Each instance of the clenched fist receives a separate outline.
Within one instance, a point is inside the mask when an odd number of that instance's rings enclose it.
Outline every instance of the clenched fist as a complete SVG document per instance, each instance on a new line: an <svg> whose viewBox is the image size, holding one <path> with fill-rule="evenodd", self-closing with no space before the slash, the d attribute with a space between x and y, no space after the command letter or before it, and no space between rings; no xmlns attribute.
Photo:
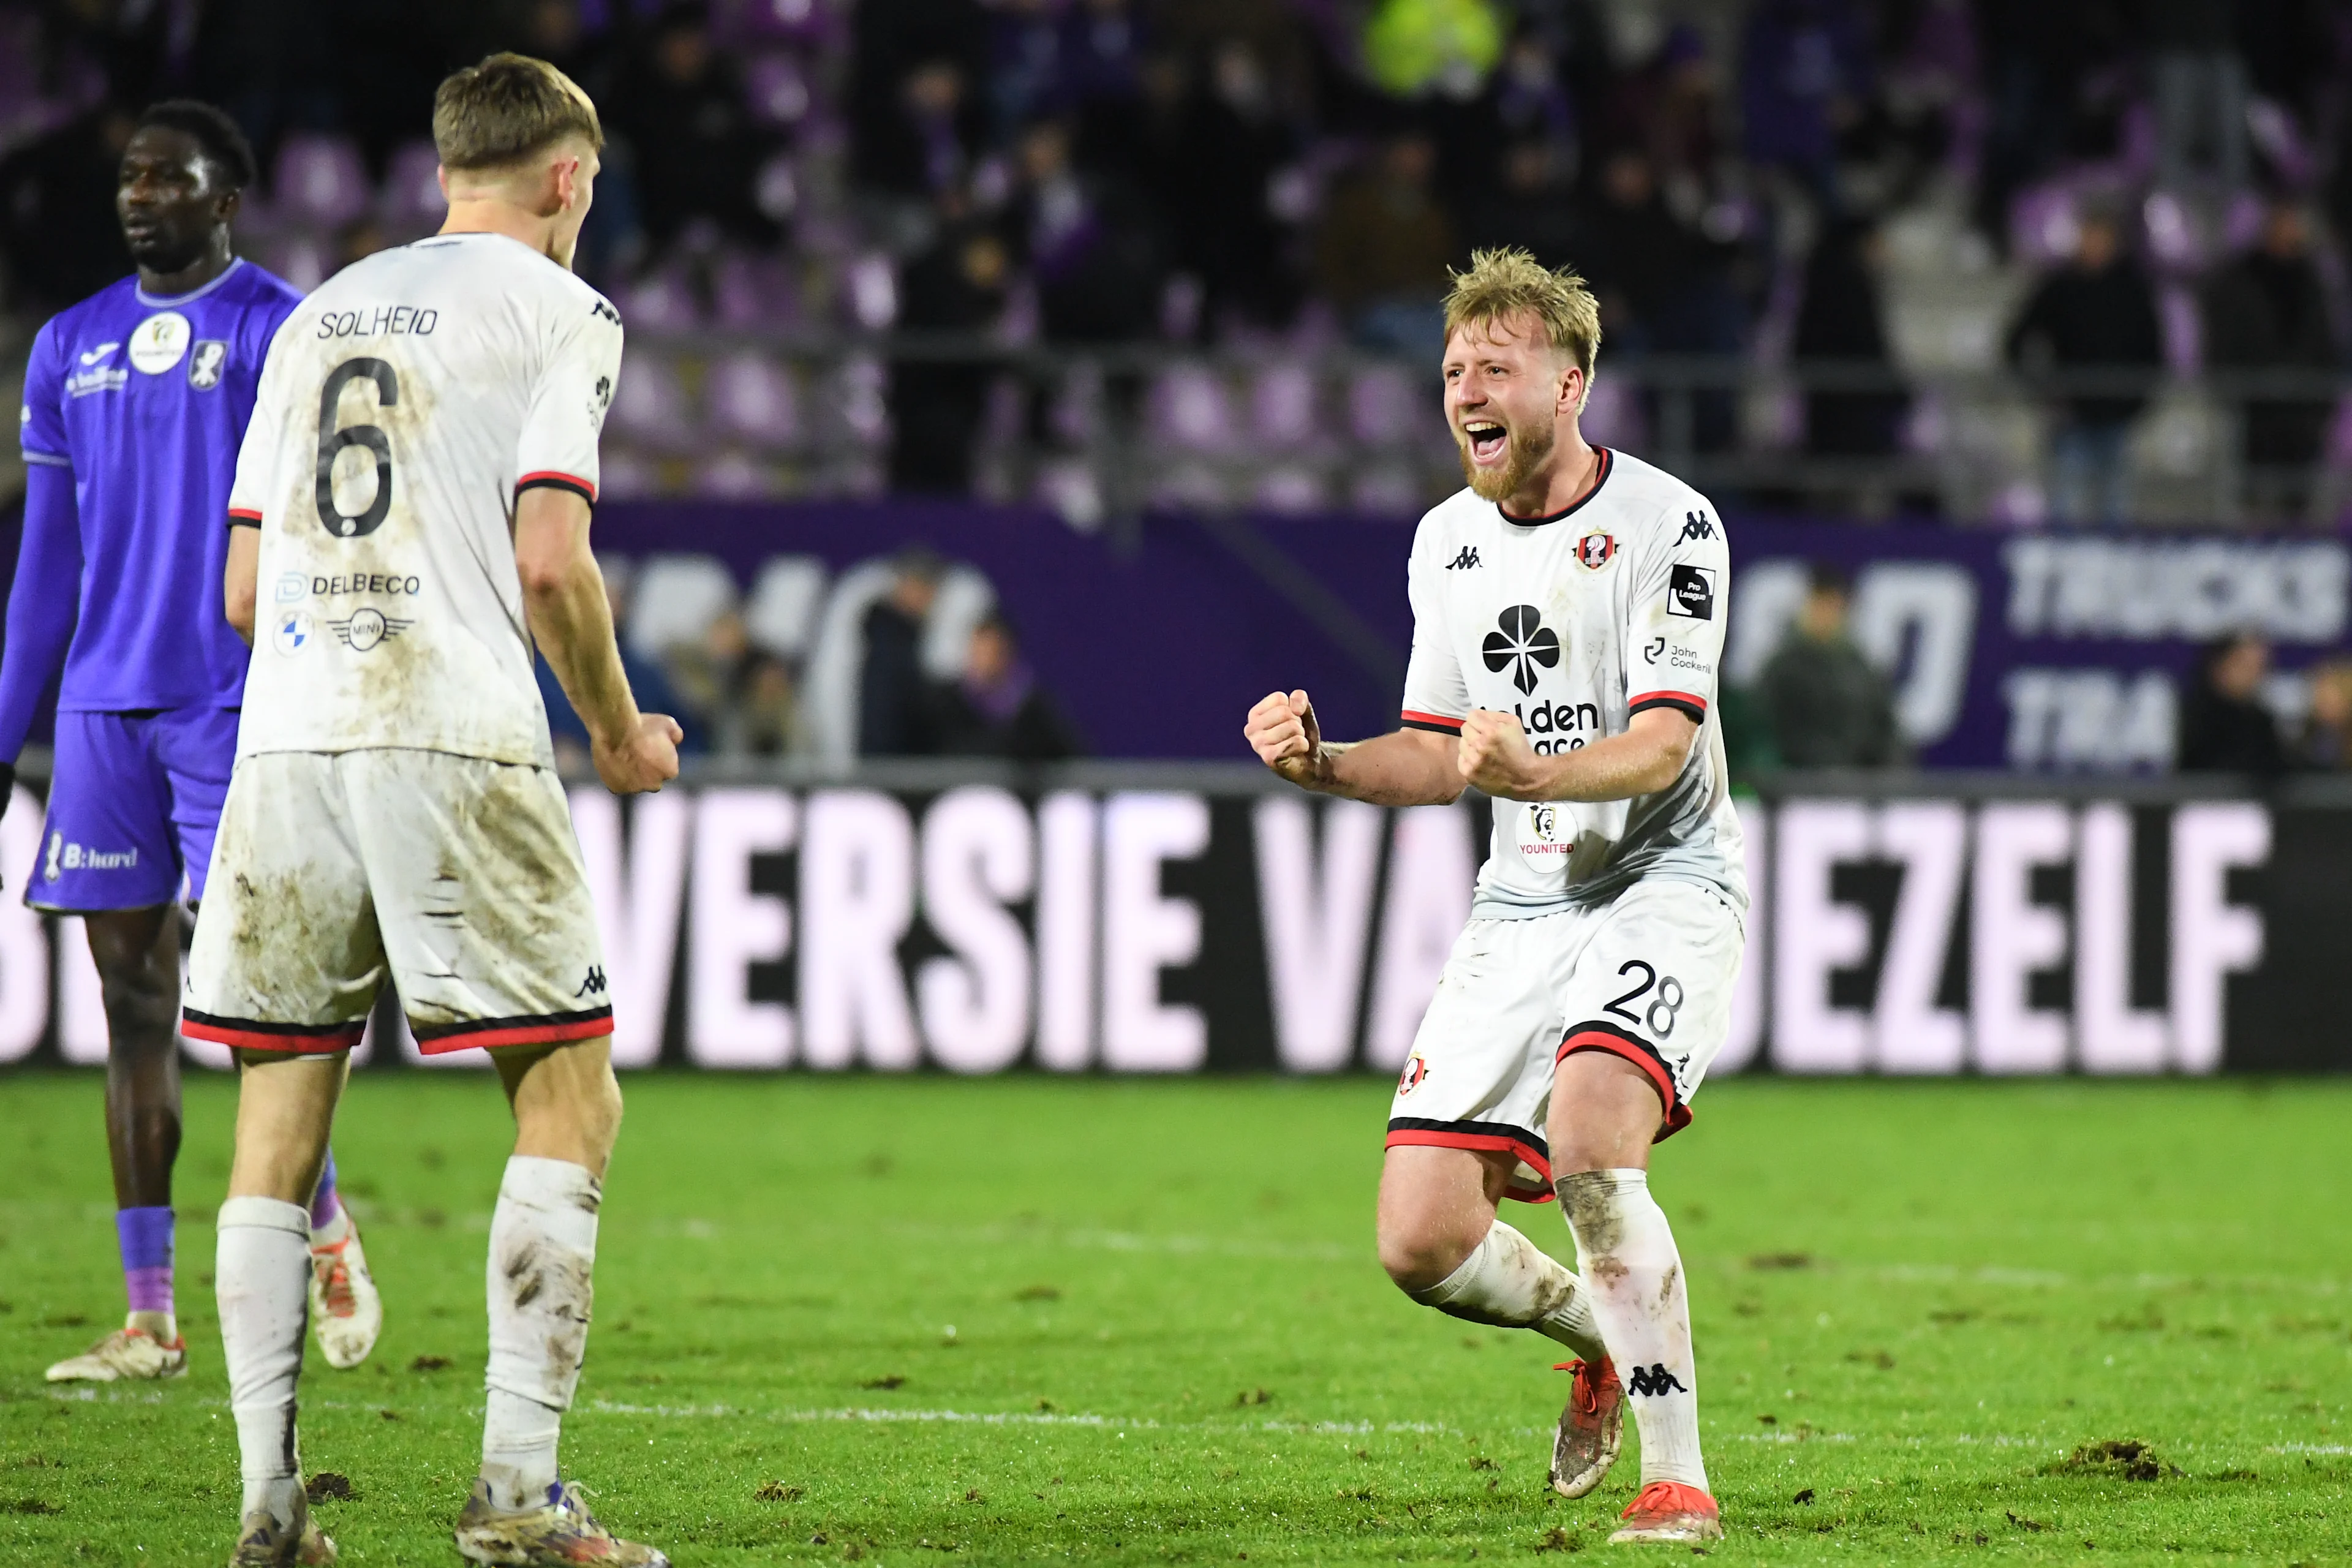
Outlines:
<svg viewBox="0 0 2352 1568"><path fill-rule="evenodd" d="M1462 779L1491 796L1514 799L1538 798L1534 794L1543 783L1543 760L1537 755L1519 720L1512 714L1476 708L1464 721L1455 759Z"/></svg>
<svg viewBox="0 0 2352 1568"><path fill-rule="evenodd" d="M1286 779L1303 787L1316 788L1328 779L1330 761L1321 743L1319 730L1309 698L1304 690L1270 694L1250 710L1244 735L1262 762Z"/></svg>

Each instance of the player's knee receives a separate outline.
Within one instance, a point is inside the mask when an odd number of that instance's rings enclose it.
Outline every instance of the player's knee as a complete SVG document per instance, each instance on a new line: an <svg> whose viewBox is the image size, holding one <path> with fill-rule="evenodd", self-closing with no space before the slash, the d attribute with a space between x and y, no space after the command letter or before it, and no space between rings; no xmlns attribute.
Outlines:
<svg viewBox="0 0 2352 1568"><path fill-rule="evenodd" d="M1453 1274L1475 1247L1480 1237L1462 1235L1453 1226L1383 1218L1379 1229L1378 1245L1381 1265L1396 1286L1409 1293L1431 1289Z"/></svg>

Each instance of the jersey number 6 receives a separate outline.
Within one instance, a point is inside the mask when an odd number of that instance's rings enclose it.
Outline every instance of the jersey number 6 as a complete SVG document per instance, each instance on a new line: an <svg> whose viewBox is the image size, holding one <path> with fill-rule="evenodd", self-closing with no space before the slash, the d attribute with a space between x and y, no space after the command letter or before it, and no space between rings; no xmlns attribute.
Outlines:
<svg viewBox="0 0 2352 1568"><path fill-rule="evenodd" d="M374 382L380 407L397 405L398 380L392 367L381 360L362 357L345 361L326 378L320 400L315 494L319 520L329 533L342 539L372 533L386 519L393 495L393 469L389 438L381 427L366 424L336 428L339 400L347 383L364 377ZM346 447L362 446L373 453L375 460L375 492L366 510L355 517L341 513L335 500L333 469L338 456Z"/></svg>

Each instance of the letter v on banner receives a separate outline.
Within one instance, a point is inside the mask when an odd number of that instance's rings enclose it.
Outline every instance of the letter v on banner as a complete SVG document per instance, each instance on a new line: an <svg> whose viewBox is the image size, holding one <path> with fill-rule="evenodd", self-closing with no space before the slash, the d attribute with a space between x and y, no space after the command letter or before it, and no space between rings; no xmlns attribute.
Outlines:
<svg viewBox="0 0 2352 1568"><path fill-rule="evenodd" d="M1305 800L1272 795L1259 799L1253 810L1259 902L1266 945L1266 968L1278 1054L1284 1067L1295 1071L1328 1072L1345 1068L1352 1058L1384 816L1380 808L1359 802L1334 800L1321 809L1321 854L1317 853L1314 808Z"/></svg>
<svg viewBox="0 0 2352 1568"><path fill-rule="evenodd" d="M681 790L638 795L630 807L625 844L621 803L599 786L570 791L570 805L597 920L614 1021L611 1057L615 1067L651 1067L659 1058L669 994L696 796Z"/></svg>

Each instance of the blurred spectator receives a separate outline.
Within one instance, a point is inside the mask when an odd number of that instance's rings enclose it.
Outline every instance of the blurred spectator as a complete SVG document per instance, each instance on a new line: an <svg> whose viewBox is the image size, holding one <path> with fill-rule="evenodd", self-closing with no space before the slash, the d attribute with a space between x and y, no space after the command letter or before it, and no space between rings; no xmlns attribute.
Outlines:
<svg viewBox="0 0 2352 1568"><path fill-rule="evenodd" d="M2119 0L2080 0L2066 5L2046 0L1976 0L1971 7L1984 58L1983 89L1989 119L1975 209L1978 226L1999 245L2008 245L2011 199L2020 188L2044 174L2070 145L2078 105L2078 84L2098 66L2121 51L2126 26Z"/></svg>
<svg viewBox="0 0 2352 1568"><path fill-rule="evenodd" d="M14 293L43 315L78 301L127 275L133 266L121 234L114 201L118 167L136 117L119 106L108 104L21 148L0 162L0 256L5 256Z"/></svg>
<svg viewBox="0 0 2352 1568"><path fill-rule="evenodd" d="M1443 352L1442 297L1447 285L1447 267L1457 258L1454 229L1431 191L1435 154L1428 138L1415 132L1392 138L1371 168L1360 171L1333 193L1316 239L1316 274L1322 291L1348 321L1360 346L1434 358Z"/></svg>
<svg viewBox="0 0 2352 1568"><path fill-rule="evenodd" d="M2236 51L2230 0L2143 0L2140 37L2149 54L2157 130L2157 177L2160 185L2178 190L2196 173L2216 176L2227 189L2242 186L2248 174L2246 68Z"/></svg>
<svg viewBox="0 0 2352 1568"><path fill-rule="evenodd" d="M1054 0L1000 0L992 20L987 82L992 119L998 140L1008 140L1024 125L1058 110L1062 106L1062 34Z"/></svg>
<svg viewBox="0 0 2352 1568"><path fill-rule="evenodd" d="M1180 157L1172 168L1173 231L1182 261L1202 279L1210 320L1230 315L1262 325L1286 325L1298 303L1298 285L1283 254L1284 230L1273 208L1276 174L1297 157L1298 146L1265 63L1246 38L1228 37L1214 46L1208 69L1185 101L1179 136Z"/></svg>
<svg viewBox="0 0 2352 1568"><path fill-rule="evenodd" d="M1475 94L1502 54L1504 22L1491 0L1380 0L1365 26L1362 41L1363 58L1373 80L1384 92L1407 100L1437 90L1460 100Z"/></svg>
<svg viewBox="0 0 2352 1568"><path fill-rule="evenodd" d="M752 122L732 65L715 48L707 8L693 0L674 0L660 12L646 50L614 88L607 121L631 143L641 221L656 252L671 244L692 219L709 218L728 237L760 246L772 244L779 235L777 222L758 205L758 171L770 142Z"/></svg>
<svg viewBox="0 0 2352 1568"><path fill-rule="evenodd" d="M2307 674L2309 702L2305 724L2297 742L2295 762L2298 766L2316 771L2352 772L2352 661L2336 658L2312 668Z"/></svg>
<svg viewBox="0 0 2352 1568"><path fill-rule="evenodd" d="M2322 279L2312 255L2308 220L2300 204L2282 199L2269 205L2259 246L2213 277L2204 300L2205 357L2211 366L2232 369L2327 371L2340 363ZM2332 400L2255 398L2245 402L2242 455L2249 465L2307 467L2316 460L2332 407Z"/></svg>
<svg viewBox="0 0 2352 1568"><path fill-rule="evenodd" d="M2106 213L2092 212L2081 219L2074 260L2042 281L2008 338L2011 362L2027 365L2052 364L2063 369L2137 370L2152 373L2162 363L2162 343L2153 293L2143 271L2123 252L2116 220ZM2132 423L2147 402L2146 395L2075 395L2065 401L2065 421L2053 437L2057 512L2062 521L2122 521L2126 510L2126 445Z"/></svg>
<svg viewBox="0 0 2352 1568"><path fill-rule="evenodd" d="M1882 674L1869 663L1848 633L1851 584L1843 571L1817 563L1811 572L1807 593L1789 637L1767 663L1758 684L1781 763L1794 768L1892 766L1905 760L1890 689Z"/></svg>
<svg viewBox="0 0 2352 1568"><path fill-rule="evenodd" d="M1806 266L1804 296L1792 342L1796 360L1848 368L1890 369L1877 279L1879 244L1875 233L1854 222L1834 223L1818 243ZM1908 401L1901 394L1865 391L1814 391L1807 394L1807 449L1819 456L1881 456L1896 450L1898 428Z"/></svg>
<svg viewBox="0 0 2352 1568"><path fill-rule="evenodd" d="M1074 166L1068 126L1058 120L1030 126L1018 147L1022 184L1016 210L1037 292L1045 336L1054 342L1107 342L1148 335L1157 323L1164 269L1160 235L1134 193L1112 176L1083 174Z"/></svg>
<svg viewBox="0 0 2352 1568"><path fill-rule="evenodd" d="M867 612L863 627L864 647L858 692L859 722L857 752L861 756L898 756L927 754L935 750L936 739L921 656L925 623L938 596L945 562L928 547L913 546L900 552L892 561L893 577L888 593Z"/></svg>
<svg viewBox="0 0 2352 1568"><path fill-rule="evenodd" d="M716 727L714 751L724 757L782 757L803 750L797 692L789 667L771 654L752 653L740 669L732 700Z"/></svg>
<svg viewBox="0 0 2352 1568"><path fill-rule="evenodd" d="M1003 613L992 611L973 629L964 674L960 680L942 686L935 696L936 749L942 755L999 757L1029 763L1065 760L1081 754L1075 734L1048 696L1039 688L1033 669L1021 656L1016 635Z"/></svg>
<svg viewBox="0 0 2352 1568"><path fill-rule="evenodd" d="M1871 84L1864 36L1858 15L1845 0L1760 0L1749 13L1742 41L1740 105L1748 155L1758 165L1786 170L1809 189L1826 210L1839 209L1835 159L1838 134L1857 119Z"/></svg>
<svg viewBox="0 0 2352 1568"><path fill-rule="evenodd" d="M891 475L894 489L918 493L962 494L970 490L974 441L982 420L992 368L984 363L900 359L891 368L890 398L894 427ZM911 333L975 333L991 327L1003 308L1009 276L1008 247L993 226L971 216L961 193L950 192L941 203L942 220L929 246L909 261L901 278L899 327Z"/></svg>
<svg viewBox="0 0 2352 1568"><path fill-rule="evenodd" d="M1742 348L1741 308L1731 281L1732 245L1714 240L1676 217L1664 200L1648 154L1630 146L1612 152L1602 163L1598 197L1583 210L1578 241L1580 258L1600 303L1604 334L1620 354L1634 358L1649 353L1724 355ZM1728 390L1706 389L1690 395L1691 434L1697 449L1713 452L1730 447L1737 436L1736 405Z"/></svg>
<svg viewBox="0 0 2352 1568"><path fill-rule="evenodd" d="M1533 139L1507 146L1500 159L1501 184L1475 207L1469 226L1469 249L1515 247L1525 249L1548 268L1577 265L1580 236L1566 166L1558 142Z"/></svg>
<svg viewBox="0 0 2352 1568"><path fill-rule="evenodd" d="M2190 690L2181 705L2179 737L2179 766L2184 772L2227 772L2273 779L2287 771L2288 760L2275 718L2261 699L2262 685L2270 669L2270 648L2263 639L2248 633L2210 643L2200 653Z"/></svg>
<svg viewBox="0 0 2352 1568"><path fill-rule="evenodd" d="M1111 168L1132 179L1139 169L1137 115L1141 102L1146 37L1128 0L1079 0L1062 14L1059 52L1064 105L1076 119L1081 160L1089 166Z"/></svg>
<svg viewBox="0 0 2352 1568"><path fill-rule="evenodd" d="M877 113L865 128L857 144L858 168L868 183L899 195L924 195L963 185L971 174L980 140L979 112L971 101L966 70L952 58L938 58L920 61L900 79L888 113Z"/></svg>

